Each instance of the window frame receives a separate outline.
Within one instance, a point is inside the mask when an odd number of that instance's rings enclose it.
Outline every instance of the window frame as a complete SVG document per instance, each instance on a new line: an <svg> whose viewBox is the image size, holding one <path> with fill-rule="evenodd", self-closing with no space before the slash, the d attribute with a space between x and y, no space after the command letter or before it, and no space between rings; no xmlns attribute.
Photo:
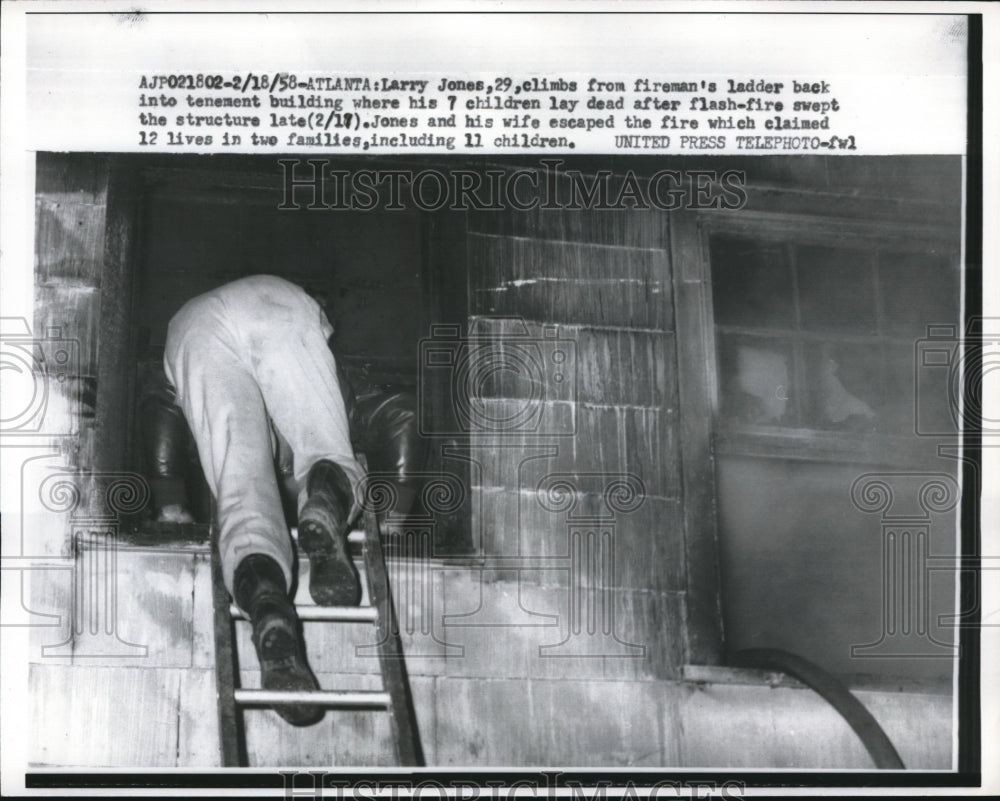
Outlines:
<svg viewBox="0 0 1000 801"><path fill-rule="evenodd" d="M838 247L846 242L861 249L923 253L930 249L937 250L959 276L960 294L962 283L960 253L955 231L945 226L922 223L853 220L781 213L743 211L738 214L700 215L697 221L699 268L707 287L707 313L704 335L709 338L712 373L710 404L714 445L717 450L728 455L742 455L906 467L922 465L935 452L936 442L928 451L928 443L915 436L886 433L861 433L844 430L830 431L805 426L789 427L732 423L724 420L721 413L721 395L712 285L712 269L709 246L711 237L720 234L801 246ZM885 335L880 332L872 340L885 340Z"/></svg>
<svg viewBox="0 0 1000 801"><path fill-rule="evenodd" d="M122 326L127 355L116 362L128 385L127 402L118 401L127 412L126 423L121 429L119 450L124 451L126 464L139 474L143 472L136 406L139 330L136 307L145 270L143 262L147 245L145 223L151 197L189 199L222 205L273 206L275 195L282 190L281 174L264 172L256 168L254 156L237 156L235 160L217 164L199 163L200 157L192 156L142 160L138 168L132 168L131 159L118 156L113 162L114 175L128 178L129 195L114 196L127 220L120 226L130 232L129 249L122 252L120 268L128 278L126 313ZM449 287L442 272L445 256L454 256L456 235L464 242L466 220L461 218L461 232L455 232L458 226L442 231L439 212L421 210L417 212L420 238L419 258L423 267L420 303L424 319L420 329L427 330L432 316L439 316L447 301L452 315L457 313L451 306L467 303L465 287ZM132 545L177 548L208 548L213 522L161 523L149 519L144 512L122 518L119 539ZM478 564L482 561L467 544L465 551L433 557L433 564ZM405 383L392 369L382 369L375 383ZM330 155L319 159L333 166L339 165L338 156ZM301 199L302 213L314 214Z"/></svg>
<svg viewBox="0 0 1000 801"><path fill-rule="evenodd" d="M961 277L960 293L965 291L960 248L961 226L931 221L934 211L887 200L886 219L874 220L834 215L845 212L841 199L829 196L830 216L787 212L798 201L793 193L769 193L763 210L709 211L678 210L670 216L670 237L678 375L687 582L685 609L688 665L718 665L724 663L716 460L717 454L897 467L924 463L937 452L938 441L887 435L874 436L843 431L765 427L728 428L720 424L719 372L709 242L714 233L768 238L804 244L830 245L849 239L862 245L894 246L916 250L942 248Z"/></svg>

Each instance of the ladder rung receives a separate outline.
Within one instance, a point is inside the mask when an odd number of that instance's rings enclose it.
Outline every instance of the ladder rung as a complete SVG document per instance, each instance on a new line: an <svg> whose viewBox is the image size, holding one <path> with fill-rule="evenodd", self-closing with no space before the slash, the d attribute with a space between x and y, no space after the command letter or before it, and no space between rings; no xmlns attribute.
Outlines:
<svg viewBox="0 0 1000 801"><path fill-rule="evenodd" d="M262 706L266 707L296 704L308 704L332 708L364 708L379 707L388 708L392 702L389 693L384 691L334 691L326 690L304 691L287 691L256 689L234 689L235 703L246 706Z"/></svg>
<svg viewBox="0 0 1000 801"><path fill-rule="evenodd" d="M351 607L328 607L306 605L297 607L297 613L300 620L307 621L338 622L376 622L378 618L378 610L374 607L369 606Z"/></svg>
<svg viewBox="0 0 1000 801"><path fill-rule="evenodd" d="M307 621L338 622L376 622L378 613L376 608L369 606L352 607L340 606L324 607L326 606L301 605L296 607L297 614L300 620ZM248 616L234 604L230 604L230 614L234 619L249 620Z"/></svg>
<svg viewBox="0 0 1000 801"><path fill-rule="evenodd" d="M365 539L365 532L361 529L353 529L348 535L348 543L359 545L364 543ZM293 539L298 540L298 531L297 527L292 527L291 532Z"/></svg>

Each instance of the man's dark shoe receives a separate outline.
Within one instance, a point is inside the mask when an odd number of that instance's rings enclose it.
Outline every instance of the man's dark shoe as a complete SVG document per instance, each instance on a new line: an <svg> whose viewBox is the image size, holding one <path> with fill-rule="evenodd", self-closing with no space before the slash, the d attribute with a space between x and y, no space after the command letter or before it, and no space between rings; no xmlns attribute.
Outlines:
<svg viewBox="0 0 1000 801"><path fill-rule="evenodd" d="M293 603L288 597L284 576L279 564L269 557L261 554L255 554L243 559L238 566L234 579L234 600L249 615L253 629L252 639L261 669L261 687L270 690L306 691L319 689L318 683L306 662L298 618ZM325 711L322 707L306 704L274 705L275 711L291 725L304 726L315 724L323 718Z"/></svg>
<svg viewBox="0 0 1000 801"><path fill-rule="evenodd" d="M298 541L301 548L308 556L310 564L310 595L315 603L322 606L357 606L361 599L360 577L349 552L347 540L348 530L348 518L352 505L352 489L348 478L340 466L328 460L320 460L311 468L307 482L307 500L299 516L298 525Z"/></svg>
<svg viewBox="0 0 1000 801"><path fill-rule="evenodd" d="M318 683L308 666L302 652L302 644L298 629L298 621L282 614L272 614L254 625L253 639L262 671L261 685L264 689L298 691L319 689ZM318 706L303 704L275 705L274 710L287 722L296 726L308 726L318 722L324 717L324 709Z"/></svg>

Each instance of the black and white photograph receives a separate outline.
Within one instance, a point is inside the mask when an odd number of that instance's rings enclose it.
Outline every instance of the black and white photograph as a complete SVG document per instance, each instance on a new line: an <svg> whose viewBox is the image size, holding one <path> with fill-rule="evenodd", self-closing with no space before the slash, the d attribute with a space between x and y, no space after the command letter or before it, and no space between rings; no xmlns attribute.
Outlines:
<svg viewBox="0 0 1000 801"><path fill-rule="evenodd" d="M756 13L696 13L686 6L520 12L438 13L433 10L166 4L161 11L110 4L10 3L4 10L4 103L20 112L21 127L4 126L2 397L4 785L24 794L213 792L341 798L376 795L742 797L771 792L990 792L995 731L995 493L995 287L984 254L995 204L983 115L984 43L996 52L997 18L976 4L870 16L852 3L826 15L796 3L750 4Z"/></svg>

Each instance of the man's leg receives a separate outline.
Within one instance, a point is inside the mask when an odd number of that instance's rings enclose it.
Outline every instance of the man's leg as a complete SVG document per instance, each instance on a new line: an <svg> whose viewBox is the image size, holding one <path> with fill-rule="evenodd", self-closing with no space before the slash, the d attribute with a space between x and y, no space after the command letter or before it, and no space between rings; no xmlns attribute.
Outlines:
<svg viewBox="0 0 1000 801"><path fill-rule="evenodd" d="M319 687L304 658L296 611L287 594L292 581L292 549L283 517L272 461L272 444L263 398L238 344L229 335L223 308L212 295L189 302L170 323L165 360L167 375L177 390L178 398L197 445L206 479L216 500L219 529L218 543L225 583L238 605L250 616L264 688L307 690ZM278 706L275 711L293 725L310 725L323 717L323 709L308 705Z"/></svg>
<svg viewBox="0 0 1000 801"><path fill-rule="evenodd" d="M210 296L203 296L187 304L170 323L165 356L166 374L177 391L178 400L194 437L205 476L216 502L219 528L218 542L227 589L233 593L233 576L239 560L252 553L268 555L281 566L287 584L291 585L293 556L272 465L272 447L264 400L239 347L230 337L220 305Z"/></svg>
<svg viewBox="0 0 1000 801"><path fill-rule="evenodd" d="M347 550L346 539L348 524L356 512L354 490L363 475L352 449L347 415L333 357L327 345L327 334L318 305L303 293L300 308L292 325L271 327L268 336L253 339L254 373L274 425L289 444L294 454L295 480L302 489L299 499L299 542L310 558L310 594L320 605L354 605L360 601L360 579Z"/></svg>
<svg viewBox="0 0 1000 801"><path fill-rule="evenodd" d="M261 684L267 690L317 690L318 684L305 659L299 622L280 567L273 559L262 554L251 554L241 560L235 571L233 596L238 606L249 615L252 625L252 638L262 671ZM312 725L324 717L324 708L306 704L276 706L277 713L291 724L299 726Z"/></svg>

